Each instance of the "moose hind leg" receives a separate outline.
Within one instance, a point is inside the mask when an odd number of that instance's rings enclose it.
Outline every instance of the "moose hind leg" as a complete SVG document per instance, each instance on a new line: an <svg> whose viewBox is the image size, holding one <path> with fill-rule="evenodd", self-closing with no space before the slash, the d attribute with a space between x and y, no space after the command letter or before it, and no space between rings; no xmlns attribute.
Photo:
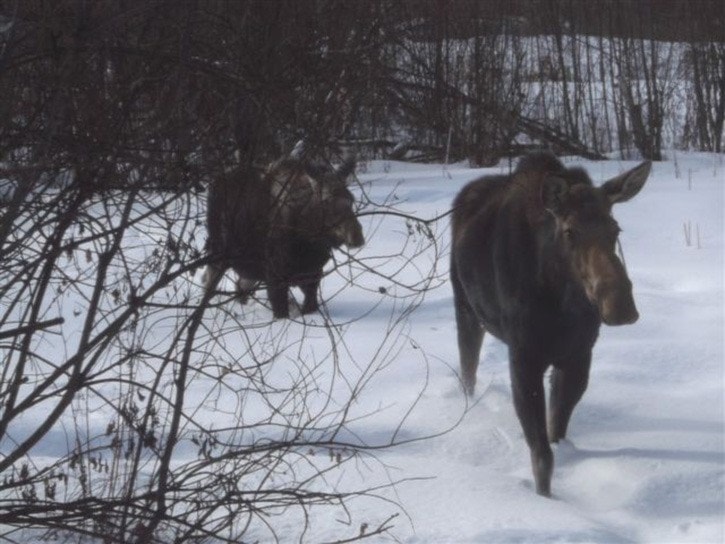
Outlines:
<svg viewBox="0 0 725 544"><path fill-rule="evenodd" d="M237 291L237 297L242 305L246 304L254 291L257 284L257 282L246 277L238 274L238 278L236 283Z"/></svg>
<svg viewBox="0 0 725 544"><path fill-rule="evenodd" d="M459 351L462 385L466 394L470 396L474 394L476 382L476 374L479 363L480 352L485 331L467 300L463 291L454 274L452 274L452 279L457 329L457 338Z"/></svg>
<svg viewBox="0 0 725 544"><path fill-rule="evenodd" d="M204 285L204 290L207 294L213 291L217 286L225 271L224 268L217 264L209 264L205 269L202 277L202 281Z"/></svg>
<svg viewBox="0 0 725 544"><path fill-rule="evenodd" d="M462 380L465 393L470 396L474 394L476 382L476 376L483 339L485 333L484 329L476 317L468 310L457 305L456 310L457 332L457 336L459 351Z"/></svg>
<svg viewBox="0 0 725 544"><path fill-rule="evenodd" d="M565 438L571 416L576 405L582 397L587 387L591 361L591 352L585 356L564 367L553 367L551 375L548 432L549 442L556 442Z"/></svg>
<svg viewBox="0 0 725 544"><path fill-rule="evenodd" d="M551 479L553 471L553 454L547 439L544 390L543 383L543 371L538 371L537 361L527 359L517 354L512 354L510 365L513 397L515 408L528 445L530 449L532 468L537 493L543 496L549 497L551 493Z"/></svg>

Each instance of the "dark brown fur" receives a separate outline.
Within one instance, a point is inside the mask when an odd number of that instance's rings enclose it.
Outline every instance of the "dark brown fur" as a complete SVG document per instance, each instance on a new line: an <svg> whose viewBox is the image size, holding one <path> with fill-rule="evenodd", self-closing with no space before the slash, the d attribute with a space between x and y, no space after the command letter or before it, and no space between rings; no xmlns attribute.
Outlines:
<svg viewBox="0 0 725 544"><path fill-rule="evenodd" d="M210 189L208 208L208 252L212 261L205 274L206 289L214 289L226 269L231 268L238 274L237 291L243 303L259 281L264 281L275 318L289 317L288 296L290 286L299 286L304 293L303 314L318 310L317 293L324 266L330 258L332 249L344 245L357 248L365 243L361 228L353 209L354 200L346 185L346 179L354 169L354 161L347 161L337 170L324 165L288 158L272 164L263 177L251 167L219 178Z"/></svg>
<svg viewBox="0 0 725 544"><path fill-rule="evenodd" d="M612 325L633 323L638 316L632 295L631 283L614 250L619 229L610 212L614 203L629 200L642 188L651 167L647 162L595 188L583 168L565 168L557 158L545 152L523 157L513 175L484 177L467 185L455 199L452 226L451 278L454 296L462 377L465 392L473 394L484 331L489 331L508 345L514 404L530 449L537 492L549 496L553 461L550 443L564 438L572 411L587 387L592 350L602 321ZM544 398L543 374L548 367L553 365L548 423Z"/></svg>

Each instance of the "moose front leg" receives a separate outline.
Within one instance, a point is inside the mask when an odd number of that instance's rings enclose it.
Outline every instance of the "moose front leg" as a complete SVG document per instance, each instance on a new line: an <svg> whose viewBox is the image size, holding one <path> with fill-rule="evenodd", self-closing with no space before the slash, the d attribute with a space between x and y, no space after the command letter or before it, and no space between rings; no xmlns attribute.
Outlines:
<svg viewBox="0 0 725 544"><path fill-rule="evenodd" d="M289 318L289 301L288 299L289 285L285 282L278 280L268 280L267 290L269 302L272 308L273 315L275 319Z"/></svg>
<svg viewBox="0 0 725 544"><path fill-rule="evenodd" d="M288 253L285 245L278 240L269 241L270 247L275 248L275 251L271 251L266 257L266 268L265 273L268 297L272 310L275 319L289 318L289 292L290 286L288 270L289 270Z"/></svg>
<svg viewBox="0 0 725 544"><path fill-rule="evenodd" d="M543 496L549 497L551 493L551 480L553 469L553 454L547 438L546 421L546 411L543 381L543 372L538 361L521 353L517 353L512 349L510 364L512 386L514 405L528 445L530 449L533 474L537 493Z"/></svg>
<svg viewBox="0 0 725 544"><path fill-rule="evenodd" d="M549 410L548 435L550 442L557 442L566 437L567 428L572 414L575 407L582 397L587 387L588 383L591 361L591 351L580 358L572 361L565 366L556 366L552 369Z"/></svg>
<svg viewBox="0 0 725 544"><path fill-rule="evenodd" d="M319 310L319 306L317 296L322 277L321 271L311 276L299 285L303 293L304 297L303 305L301 310L302 314L308 314L316 312Z"/></svg>

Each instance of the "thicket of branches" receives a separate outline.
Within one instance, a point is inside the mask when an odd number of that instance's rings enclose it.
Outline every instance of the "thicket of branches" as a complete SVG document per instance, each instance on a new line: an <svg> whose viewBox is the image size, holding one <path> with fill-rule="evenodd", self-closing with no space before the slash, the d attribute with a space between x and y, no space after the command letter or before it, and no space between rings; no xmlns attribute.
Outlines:
<svg viewBox="0 0 725 544"><path fill-rule="evenodd" d="M506 1L502 0L355 1L207 1L130 3L63 1L50 3L5 1L2 10L2 75L7 97L1 109L3 158L82 168L84 156L96 156L123 148L123 158L145 160L163 185L195 183L202 178L194 168L222 168L239 148L260 163L285 153L302 137L325 152L349 143L369 157L390 156L440 160L469 158L475 164L485 164L532 144L593 157L616 151L660 159L663 146L721 152L725 102L725 8L717 0L615 1L573 2L569 0ZM39 155L32 160L22 155L30 149ZM43 118L32 117L42 106Z"/></svg>
<svg viewBox="0 0 725 544"><path fill-rule="evenodd" d="M360 135L370 130L387 145L402 148L406 143L418 153L408 155L425 160L467 159L474 165L491 165L505 155L515 155L530 146L547 146L557 152L597 159L614 152L660 160L665 147L721 152L725 111L725 7L719 2L595 0L587 3L568 0L502 1L459 0L403 3L403 15L386 50L385 65L394 68L382 85L394 96L388 103L394 124L384 123L382 128L359 126Z"/></svg>
<svg viewBox="0 0 725 544"><path fill-rule="evenodd" d="M534 143L595 158L613 150L658 158L666 145L722 152L725 75L725 41L708 29L723 16L718 2L704 2L676 24L701 31L667 32L666 23L621 11L628 3L602 1L582 12L579 2L278 0L228 1L4 0L0 5L0 344L0 536L11 540L29 527L57 538L91 536L109 542L196 542L212 537L232 542L281 536L290 518L302 524L297 536L304 538L311 509L321 505L346 505L357 496L377 494L363 485L329 485L333 472L372 453L373 445L346 443L357 397L399 351L404 322L439 276L436 225L398 214L387 202L363 201L369 211L408 220L407 236L395 254L359 259L339 255L334 271L342 290L352 285L397 300L371 359L349 365L348 323L292 321L255 320L227 298L203 297L194 272L204 264L203 189L219 175L247 161L259 166L288 152L302 138L310 152L332 160L350 148L360 156L469 161L485 165ZM361 529L352 513L340 539L374 536L390 529L390 519L371 520ZM308 337L327 337L327 350L309 348ZM369 214L367 238L374 236L379 215ZM376 280L396 288L377 291ZM396 443L396 428L386 444Z"/></svg>
<svg viewBox="0 0 725 544"><path fill-rule="evenodd" d="M247 159L259 164L288 151L301 134L319 154L326 136L344 131L356 105L346 92L351 47L361 65L377 46L371 29L338 12L295 2L10 2L3 6L0 78L4 92L0 124L2 200L0 238L0 538L96 539L105 542L180 542L303 539L310 529L310 512L331 505L338 513L341 540L371 537L387 531L396 508L374 520L342 515L353 498L378 494L363 478L338 482L340 475L370 461L375 449L396 442L396 429L375 445L354 438L354 424L361 416L355 404L366 386L399 352L407 318L438 274L427 252L424 263L415 263L438 239L423 222L392 255L349 260L338 253L327 300L353 282L382 299L398 300L381 330L378 345L367 360L351 359L347 324L330 321L325 311L315 319L272 322L269 313L239 307L232 297L204 295L195 271L204 264L204 186ZM367 238L374 237L378 219L371 217ZM387 202L366 202L380 211L391 209ZM420 274L402 273L412 265ZM376 282L389 287L379 293Z"/></svg>

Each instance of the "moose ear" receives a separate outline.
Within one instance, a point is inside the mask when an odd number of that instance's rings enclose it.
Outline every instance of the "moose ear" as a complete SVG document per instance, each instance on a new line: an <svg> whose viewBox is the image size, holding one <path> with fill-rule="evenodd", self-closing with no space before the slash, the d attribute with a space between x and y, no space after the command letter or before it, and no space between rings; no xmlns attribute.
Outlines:
<svg viewBox="0 0 725 544"><path fill-rule="evenodd" d="M353 157L345 157L342 163L336 168L335 172L339 179L343 181L347 179L355 170L356 166L356 159Z"/></svg>
<svg viewBox="0 0 725 544"><path fill-rule="evenodd" d="M563 179L555 176L551 176L544 179L541 191L541 198L544 208L554 215L560 215L568 199L569 191L569 184Z"/></svg>
<svg viewBox="0 0 725 544"><path fill-rule="evenodd" d="M652 164L651 161L645 161L636 167L613 178L605 182L600 189L609 200L613 204L627 201L640 192L650 173Z"/></svg>

